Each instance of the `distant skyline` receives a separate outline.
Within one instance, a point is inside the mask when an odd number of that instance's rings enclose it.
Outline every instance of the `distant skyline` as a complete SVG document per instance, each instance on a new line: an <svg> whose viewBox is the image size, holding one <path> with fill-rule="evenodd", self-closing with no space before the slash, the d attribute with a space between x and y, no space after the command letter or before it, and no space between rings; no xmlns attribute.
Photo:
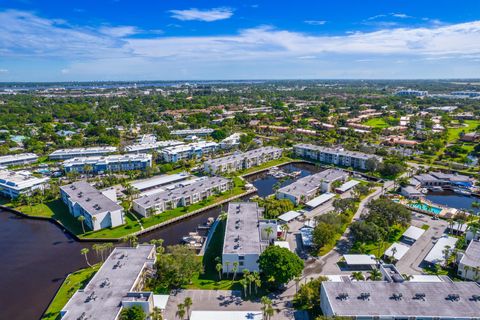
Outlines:
<svg viewBox="0 0 480 320"><path fill-rule="evenodd" d="M275 79L417 79L440 78L480 78L480 1L462 0L411 0L386 0L286 1L150 0L100 0L66 1L6 0L0 3L0 82L17 81L94 81Z"/></svg>

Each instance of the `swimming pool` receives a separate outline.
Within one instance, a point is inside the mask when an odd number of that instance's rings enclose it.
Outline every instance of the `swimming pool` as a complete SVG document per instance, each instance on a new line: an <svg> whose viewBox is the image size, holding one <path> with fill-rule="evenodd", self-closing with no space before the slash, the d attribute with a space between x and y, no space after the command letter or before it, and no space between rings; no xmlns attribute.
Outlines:
<svg viewBox="0 0 480 320"><path fill-rule="evenodd" d="M431 206L427 204L423 203L410 203L412 204L408 204L408 206L421 210L430 212L436 215L441 214L439 213L443 210L442 209L437 207Z"/></svg>

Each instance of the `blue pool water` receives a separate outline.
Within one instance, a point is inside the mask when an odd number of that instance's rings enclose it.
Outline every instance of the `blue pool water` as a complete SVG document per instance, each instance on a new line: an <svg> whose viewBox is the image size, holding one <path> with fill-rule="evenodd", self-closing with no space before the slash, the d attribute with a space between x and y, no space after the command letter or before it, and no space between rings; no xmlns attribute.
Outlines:
<svg viewBox="0 0 480 320"><path fill-rule="evenodd" d="M442 211L442 209L437 207L431 206L424 203L412 203L414 204L409 204L409 206L415 208L426 211L430 212L437 215L438 214Z"/></svg>

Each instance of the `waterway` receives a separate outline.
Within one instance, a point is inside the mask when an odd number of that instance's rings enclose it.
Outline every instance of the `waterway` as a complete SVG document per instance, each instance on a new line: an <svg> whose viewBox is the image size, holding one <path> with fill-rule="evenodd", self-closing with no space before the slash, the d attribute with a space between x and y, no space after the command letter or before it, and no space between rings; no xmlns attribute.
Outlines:
<svg viewBox="0 0 480 320"><path fill-rule="evenodd" d="M426 199L430 200L431 202L446 206L453 208L465 210L473 210L475 214L480 214L480 208L476 208L472 207L472 203L476 201L480 201L480 198L472 196L463 195L447 191L442 192L430 192L426 195Z"/></svg>
<svg viewBox="0 0 480 320"><path fill-rule="evenodd" d="M300 175L296 177L275 178L266 171L252 175L248 176L246 179L258 189L257 193L260 197L264 197L275 193L275 187L284 187L301 178L324 170L323 168L311 164L305 163L294 163L281 166L281 168L284 172L289 173L300 171Z"/></svg>
<svg viewBox="0 0 480 320"><path fill-rule="evenodd" d="M46 221L23 218L8 212L0 211L0 319L31 320L40 318L63 281L68 274L82 268L86 267L86 261L79 251L85 247L91 247L91 243L80 243L75 241L54 224ZM164 245L170 245L179 244L183 236L197 230L198 225L205 223L210 216L215 218L223 211L227 211L228 203L189 218L150 232L139 237L139 243L147 242L153 239L164 239ZM274 192L273 187L279 180L265 173L248 176L247 180L257 187L259 195L263 197ZM301 175L296 178L302 177L323 169L309 164L298 163L286 165L282 167L286 172L301 171ZM89 257L91 262L96 262L95 254L91 249ZM295 179L289 179L281 182L282 187L290 183Z"/></svg>

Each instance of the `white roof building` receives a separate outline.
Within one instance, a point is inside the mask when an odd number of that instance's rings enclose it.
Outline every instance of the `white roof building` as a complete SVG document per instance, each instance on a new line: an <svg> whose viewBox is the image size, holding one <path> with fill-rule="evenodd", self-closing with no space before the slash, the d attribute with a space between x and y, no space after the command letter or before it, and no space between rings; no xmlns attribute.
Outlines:
<svg viewBox="0 0 480 320"><path fill-rule="evenodd" d="M117 152L117 147L105 146L103 147L95 147L83 148L61 149L57 150L51 153L48 157L52 160L69 159L77 157L101 156L108 154Z"/></svg>
<svg viewBox="0 0 480 320"><path fill-rule="evenodd" d="M407 253L410 248L409 246L396 242L398 243L394 243L385 251L384 255L388 257L391 257L398 261L399 260Z"/></svg>
<svg viewBox="0 0 480 320"><path fill-rule="evenodd" d="M443 251L449 246L451 251L452 250L453 250L458 239L448 236L444 236L440 238L439 238L433 247L427 255L424 260L428 263L433 264L443 264L445 260L444 253Z"/></svg>
<svg viewBox="0 0 480 320"><path fill-rule="evenodd" d="M282 221L287 223L297 218L297 217L301 216L301 213L297 211L289 211L285 213L279 216L278 215L278 220Z"/></svg>
<svg viewBox="0 0 480 320"><path fill-rule="evenodd" d="M30 163L37 161L38 157L36 154L32 153L23 153L21 154L16 154L12 155L0 156L0 166L18 165Z"/></svg>
<svg viewBox="0 0 480 320"><path fill-rule="evenodd" d="M263 316L262 311L229 311L225 310L217 311L205 311L193 310L191 313L190 320L226 320L224 319L233 320L264 320Z"/></svg>
<svg viewBox="0 0 480 320"><path fill-rule="evenodd" d="M11 198L17 198L19 195L24 194L28 195L35 190L43 190L50 178L46 177L38 178L32 175L32 173L28 171L20 171L0 170L0 193L4 196Z"/></svg>
<svg viewBox="0 0 480 320"><path fill-rule="evenodd" d="M351 180L343 184L339 187L334 190L339 193L343 193L349 190L359 184L360 184L360 181L356 180Z"/></svg>
<svg viewBox="0 0 480 320"><path fill-rule="evenodd" d="M422 229L414 226L410 226L403 234L402 236L408 240L412 241L416 241L422 236L425 231L425 230Z"/></svg>
<svg viewBox="0 0 480 320"><path fill-rule="evenodd" d="M335 194L331 193L325 193L309 201L305 204L306 206L311 208L315 208L321 205L334 198L335 196Z"/></svg>
<svg viewBox="0 0 480 320"><path fill-rule="evenodd" d="M377 263L377 262L374 255L360 254L345 254L343 256L347 265L352 266L359 266L361 265L366 266L366 265L370 266L378 264Z"/></svg>

